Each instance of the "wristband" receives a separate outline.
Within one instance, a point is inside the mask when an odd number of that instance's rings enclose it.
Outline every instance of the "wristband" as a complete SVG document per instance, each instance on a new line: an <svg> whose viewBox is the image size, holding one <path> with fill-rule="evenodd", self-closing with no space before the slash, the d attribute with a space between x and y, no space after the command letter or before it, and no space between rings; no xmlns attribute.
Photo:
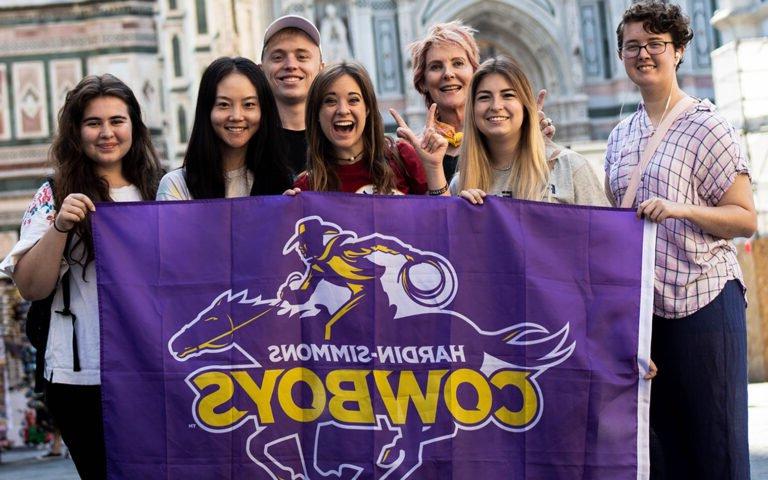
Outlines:
<svg viewBox="0 0 768 480"><path fill-rule="evenodd" d="M428 190L428 194L432 196L438 196L443 194L449 190L449 186L447 182L442 188L435 190Z"/></svg>

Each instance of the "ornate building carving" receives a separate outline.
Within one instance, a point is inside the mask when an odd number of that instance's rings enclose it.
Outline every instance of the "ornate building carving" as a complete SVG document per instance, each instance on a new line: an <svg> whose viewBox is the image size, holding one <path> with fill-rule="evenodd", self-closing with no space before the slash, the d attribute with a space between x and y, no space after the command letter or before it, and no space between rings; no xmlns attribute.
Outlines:
<svg viewBox="0 0 768 480"><path fill-rule="evenodd" d="M0 230L16 230L23 211L41 181L48 173L47 152L57 125L57 115L67 92L86 74L112 73L124 80L136 93L143 107L145 120L159 149L164 150L164 113L159 97L162 88L158 57L157 31L155 25L155 2L143 0L81 1L70 2L37 0L33 2L5 1L0 3L0 200Z"/></svg>

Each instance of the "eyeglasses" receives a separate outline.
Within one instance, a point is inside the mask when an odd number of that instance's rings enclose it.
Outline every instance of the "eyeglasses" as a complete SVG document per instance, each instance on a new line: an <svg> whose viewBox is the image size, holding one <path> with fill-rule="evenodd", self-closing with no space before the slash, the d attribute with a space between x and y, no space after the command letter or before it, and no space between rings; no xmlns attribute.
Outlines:
<svg viewBox="0 0 768 480"><path fill-rule="evenodd" d="M622 56L625 58L632 58L637 57L640 53L641 49L645 48L649 55L658 55L665 52L667 44L672 44L672 41L652 41L642 45L635 45L623 46L621 50Z"/></svg>

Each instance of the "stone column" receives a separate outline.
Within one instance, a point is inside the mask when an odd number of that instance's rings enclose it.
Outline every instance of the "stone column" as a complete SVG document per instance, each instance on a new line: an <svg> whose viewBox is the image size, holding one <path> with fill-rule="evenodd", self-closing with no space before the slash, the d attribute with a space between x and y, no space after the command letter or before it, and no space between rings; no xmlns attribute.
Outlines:
<svg viewBox="0 0 768 480"><path fill-rule="evenodd" d="M371 2L368 0L354 0L349 7L349 25L352 42L353 52L355 59L367 69L371 78L374 79L377 77L377 65L372 23L372 13Z"/></svg>
<svg viewBox="0 0 768 480"><path fill-rule="evenodd" d="M414 131L420 131L426 120L426 110L422 95L415 88L412 81L413 75L413 68L407 46L426 34L426 26L422 27L418 22L419 4L413 0L398 0L398 23L400 35L400 42L403 78L402 82L406 106L404 114L406 120Z"/></svg>

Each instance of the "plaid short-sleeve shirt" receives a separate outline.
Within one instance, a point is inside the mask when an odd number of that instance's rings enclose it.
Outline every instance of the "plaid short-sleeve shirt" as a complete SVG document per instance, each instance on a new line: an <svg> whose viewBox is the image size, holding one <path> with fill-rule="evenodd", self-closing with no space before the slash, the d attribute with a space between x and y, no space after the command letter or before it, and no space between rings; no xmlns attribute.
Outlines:
<svg viewBox="0 0 768 480"><path fill-rule="evenodd" d="M635 207L652 196L676 202L704 206L715 206L740 173L749 174L747 161L734 128L715 111L715 107L706 99L693 106L672 124L641 178L635 201ZM710 235L688 220L668 219L657 226L654 313L665 318L679 318L692 314L712 301L721 291L728 280L737 279L743 284L742 272L737 261L735 246L729 241ZM632 173L654 130L643 104L633 115L621 122L612 132L608 141L605 167L611 190L618 205L624 196Z"/></svg>

